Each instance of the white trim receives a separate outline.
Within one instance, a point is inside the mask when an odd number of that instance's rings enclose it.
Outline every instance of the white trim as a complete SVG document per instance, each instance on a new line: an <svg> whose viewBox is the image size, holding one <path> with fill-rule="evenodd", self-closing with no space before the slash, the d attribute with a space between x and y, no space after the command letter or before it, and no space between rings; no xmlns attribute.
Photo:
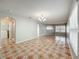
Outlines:
<svg viewBox="0 0 79 59"><path fill-rule="evenodd" d="M25 41L28 41L33 39L38 38L38 36L36 37L25 40L15 42L17 43L15 44L21 43Z"/></svg>
<svg viewBox="0 0 79 59"><path fill-rule="evenodd" d="M24 40L16 42L16 44L21 43L25 41L28 41L32 39L27 39L29 40Z"/></svg>
<svg viewBox="0 0 79 59"><path fill-rule="evenodd" d="M42 35L32 38L25 40L20 41L16 42L16 44L23 43L21 42L27 41L38 38L46 35Z"/></svg>

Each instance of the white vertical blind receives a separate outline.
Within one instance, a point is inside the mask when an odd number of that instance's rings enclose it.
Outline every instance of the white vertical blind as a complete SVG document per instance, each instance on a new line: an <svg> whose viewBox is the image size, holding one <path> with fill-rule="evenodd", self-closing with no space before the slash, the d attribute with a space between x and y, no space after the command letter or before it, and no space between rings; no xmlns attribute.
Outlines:
<svg viewBox="0 0 79 59"><path fill-rule="evenodd" d="M71 15L69 21L69 28L70 30L69 29L70 35L70 42L71 44L75 54L78 55L78 4L76 3L74 7Z"/></svg>

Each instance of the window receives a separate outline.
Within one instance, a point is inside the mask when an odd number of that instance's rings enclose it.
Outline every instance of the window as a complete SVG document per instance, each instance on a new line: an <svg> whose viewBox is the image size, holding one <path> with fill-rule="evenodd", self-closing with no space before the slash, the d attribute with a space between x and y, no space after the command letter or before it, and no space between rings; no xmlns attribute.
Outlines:
<svg viewBox="0 0 79 59"><path fill-rule="evenodd" d="M56 26L56 32L65 32L65 26L64 25L62 26Z"/></svg>
<svg viewBox="0 0 79 59"><path fill-rule="evenodd" d="M49 30L53 30L53 27L51 26L47 26L46 29Z"/></svg>

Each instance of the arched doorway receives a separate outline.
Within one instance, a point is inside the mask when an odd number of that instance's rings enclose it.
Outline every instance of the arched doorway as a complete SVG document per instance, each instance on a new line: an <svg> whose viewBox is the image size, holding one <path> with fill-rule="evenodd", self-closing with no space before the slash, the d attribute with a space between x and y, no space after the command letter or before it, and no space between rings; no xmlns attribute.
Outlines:
<svg viewBox="0 0 79 59"><path fill-rule="evenodd" d="M16 30L15 32L16 27L15 29L15 23L16 23L14 19L11 17L4 17L0 19L0 23L1 27L0 26L1 34L0 32L1 38L0 39L1 47L6 46L11 46L9 45L15 44L16 41L15 37L16 39L16 34L15 36L16 32L15 34Z"/></svg>

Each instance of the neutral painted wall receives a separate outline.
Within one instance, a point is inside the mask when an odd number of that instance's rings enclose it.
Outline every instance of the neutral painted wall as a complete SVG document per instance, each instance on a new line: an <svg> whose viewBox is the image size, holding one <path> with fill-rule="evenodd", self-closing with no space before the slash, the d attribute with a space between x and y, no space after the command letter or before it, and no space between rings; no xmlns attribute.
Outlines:
<svg viewBox="0 0 79 59"><path fill-rule="evenodd" d="M29 19L20 18L16 18L16 42L20 42L32 39L37 37L37 22L34 21Z"/></svg>
<svg viewBox="0 0 79 59"><path fill-rule="evenodd" d="M42 24L39 22L37 22L33 20L21 18L16 17L18 18L14 18L16 19L16 42L21 42L25 41L36 38L39 36L42 36L47 34L46 31L46 26Z"/></svg>
<svg viewBox="0 0 79 59"><path fill-rule="evenodd" d="M46 29L45 25L44 25L39 22L33 21L35 20L28 19L25 17L24 17L17 15L11 14L6 11L4 12L0 12L0 18L2 18L6 16L8 16L13 17L16 21L16 41L17 43L29 40L35 38L37 38L39 34L39 36L42 36L47 34L45 29ZM38 26L39 23L39 28Z"/></svg>
<svg viewBox="0 0 79 59"><path fill-rule="evenodd" d="M13 17L15 19L16 23L16 43L18 43L32 39L39 37L37 36L42 36L47 34L46 31L46 26L41 23L34 20L21 17L17 16L10 15L12 16L9 17ZM4 13L1 18L4 17L6 16L4 15L8 15ZM0 14L0 16L1 16L1 15ZM39 26L38 27L38 25L39 25Z"/></svg>

